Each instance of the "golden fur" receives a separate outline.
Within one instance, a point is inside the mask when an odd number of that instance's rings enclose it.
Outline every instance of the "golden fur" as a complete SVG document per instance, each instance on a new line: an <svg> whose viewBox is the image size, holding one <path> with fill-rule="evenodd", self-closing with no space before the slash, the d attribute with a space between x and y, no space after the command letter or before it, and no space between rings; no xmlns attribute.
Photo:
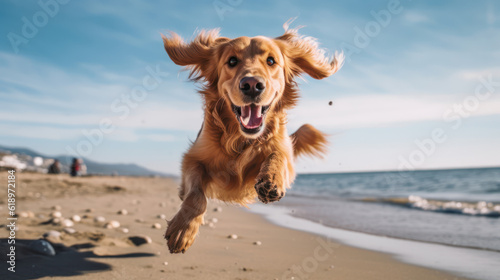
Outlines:
<svg viewBox="0 0 500 280"><path fill-rule="evenodd" d="M173 62L190 70L190 80L201 82L205 113L202 128L196 140L185 154L182 163L182 175L179 195L183 202L180 210L169 223L165 236L171 253L183 252L192 245L206 210L207 197L242 205L254 202L257 197L264 203L276 201L282 197L295 178L294 159L301 155L321 156L325 151L327 141L325 135L309 125L305 125L290 136L286 130L287 110L295 106L298 98L298 89L295 80L303 72L318 80L332 75L342 66L343 55L327 58L319 48L313 38L298 36L297 30L289 29L285 25L285 33L277 38L257 37L241 37L234 39L220 37L217 30L201 31L191 43L185 43L175 32L163 38L165 49ZM231 106L243 106L248 102L240 91L239 84L241 78L248 76L259 76L264 78L266 89L258 99L259 104L269 104L269 109L265 117L262 131L254 135L249 135L242 131ZM237 57L239 62L236 67L228 67L227 62L230 57ZM276 62L270 67L265 60L272 56Z"/></svg>

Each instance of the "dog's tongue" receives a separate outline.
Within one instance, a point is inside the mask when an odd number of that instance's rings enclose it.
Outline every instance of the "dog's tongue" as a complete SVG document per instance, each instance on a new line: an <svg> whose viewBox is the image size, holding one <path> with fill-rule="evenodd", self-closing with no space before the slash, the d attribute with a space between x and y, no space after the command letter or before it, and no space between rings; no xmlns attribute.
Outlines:
<svg viewBox="0 0 500 280"><path fill-rule="evenodd" d="M241 122L245 128L249 129L253 129L258 127L261 125L262 121L262 107L258 105L250 104L252 105L242 106L241 109Z"/></svg>

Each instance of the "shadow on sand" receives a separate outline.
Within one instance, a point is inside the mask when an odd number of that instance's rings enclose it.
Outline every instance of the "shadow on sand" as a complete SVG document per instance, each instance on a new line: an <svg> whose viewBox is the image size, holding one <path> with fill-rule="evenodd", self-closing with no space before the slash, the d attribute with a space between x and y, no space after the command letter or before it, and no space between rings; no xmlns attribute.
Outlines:
<svg viewBox="0 0 500 280"><path fill-rule="evenodd" d="M7 255L10 247L7 243L7 239L3 237L0 241L0 260L2 264L0 272L0 279L36 279L44 277L67 277L102 271L111 270L111 265L98 262L92 259L123 258L150 257L155 255L150 253L132 253L128 254L100 256L91 251L79 251L81 250L90 249L95 246L90 243L77 244L70 247L67 247L61 244L52 244L56 252L56 256L45 256L32 251L28 245L34 240L20 239L16 239L16 255L15 272L11 272L6 269L10 266L7 262Z"/></svg>

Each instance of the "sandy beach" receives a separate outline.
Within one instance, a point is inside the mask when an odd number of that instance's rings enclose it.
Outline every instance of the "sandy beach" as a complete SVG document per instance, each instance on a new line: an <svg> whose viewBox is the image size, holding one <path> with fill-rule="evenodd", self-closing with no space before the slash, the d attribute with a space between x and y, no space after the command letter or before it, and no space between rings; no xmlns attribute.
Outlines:
<svg viewBox="0 0 500 280"><path fill-rule="evenodd" d="M0 273L0 279L43 279L62 278L85 279L412 279L465 279L443 272L402 263L385 254L347 246L319 236L273 225L260 216L231 205L211 201L205 218L206 224L201 227L199 236L194 244L185 254L169 255L163 236L167 220L173 216L181 203L177 195L177 183L175 179L167 178L123 177L92 177L72 178L67 175L51 175L31 173L16 173L16 207L17 219L15 272L7 271L7 242L10 230L6 227L8 215L6 191L0 199L0 213L2 228L0 228L2 269ZM34 252L32 241L45 238L52 245L56 252L55 256ZM5 189L7 184L7 172L1 171L0 183ZM137 245L133 243L144 241L145 244Z"/></svg>

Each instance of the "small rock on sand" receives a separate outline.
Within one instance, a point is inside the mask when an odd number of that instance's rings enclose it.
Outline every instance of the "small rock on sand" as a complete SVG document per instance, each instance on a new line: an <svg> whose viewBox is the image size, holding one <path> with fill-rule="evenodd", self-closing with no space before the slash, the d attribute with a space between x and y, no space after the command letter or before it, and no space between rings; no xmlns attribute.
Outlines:
<svg viewBox="0 0 500 280"><path fill-rule="evenodd" d="M211 228L215 228L215 224L212 222L211 222L207 225Z"/></svg>
<svg viewBox="0 0 500 280"><path fill-rule="evenodd" d="M73 215L71 218L72 221L75 222L80 222L81 221L81 217L78 215Z"/></svg>
<svg viewBox="0 0 500 280"><path fill-rule="evenodd" d="M55 211L51 213L51 216L55 218L59 218L62 217L62 213L58 211Z"/></svg>
<svg viewBox="0 0 500 280"><path fill-rule="evenodd" d="M91 213L95 210L93 208L89 208L84 211L87 213Z"/></svg>
<svg viewBox="0 0 500 280"><path fill-rule="evenodd" d="M256 241L252 244L259 246L263 244L262 243L261 241Z"/></svg>
<svg viewBox="0 0 500 280"><path fill-rule="evenodd" d="M31 211L23 211L19 213L19 216L23 218L34 218L35 216L35 214Z"/></svg>
<svg viewBox="0 0 500 280"><path fill-rule="evenodd" d="M227 237L229 239L238 239L238 236L236 234L232 234Z"/></svg>
<svg viewBox="0 0 500 280"><path fill-rule="evenodd" d="M56 205L52 207L52 211L53 210L59 211L63 209L62 208L60 205Z"/></svg>
<svg viewBox="0 0 500 280"><path fill-rule="evenodd" d="M68 234L72 234L76 233L76 230L74 228L66 227L68 228L64 228L63 231Z"/></svg>
<svg viewBox="0 0 500 280"><path fill-rule="evenodd" d="M213 223L217 223L218 221L218 219L216 218L211 218L213 219L208 220Z"/></svg>
<svg viewBox="0 0 500 280"><path fill-rule="evenodd" d="M61 223L62 226L65 227L70 227L74 226L74 222L72 220L68 219L64 219Z"/></svg>
<svg viewBox="0 0 500 280"><path fill-rule="evenodd" d="M61 218L53 218L51 221L52 224L55 225L59 225L61 222L62 221Z"/></svg>
<svg viewBox="0 0 500 280"><path fill-rule="evenodd" d="M122 228L122 232L124 233L128 233L129 231L129 229L127 228Z"/></svg>
<svg viewBox="0 0 500 280"><path fill-rule="evenodd" d="M94 218L94 222L96 222L100 223L105 222L106 219L103 217L101 216L97 216Z"/></svg>
<svg viewBox="0 0 500 280"><path fill-rule="evenodd" d="M167 263L166 261L162 264L166 266L167 264L168 266L168 261Z"/></svg>
<svg viewBox="0 0 500 280"><path fill-rule="evenodd" d="M159 223L154 223L152 226L152 228L159 229L161 229L161 224Z"/></svg>
<svg viewBox="0 0 500 280"><path fill-rule="evenodd" d="M120 223L117 221L113 220L111 221L107 223L106 222L105 228L109 229L118 228L120 227Z"/></svg>
<svg viewBox="0 0 500 280"><path fill-rule="evenodd" d="M215 208L212 210L215 212L222 212L222 207L219 206Z"/></svg>
<svg viewBox="0 0 500 280"><path fill-rule="evenodd" d="M152 243L152 239L148 236L142 235L138 236L131 236L127 238L134 244L134 245L139 246L143 244L145 244Z"/></svg>
<svg viewBox="0 0 500 280"><path fill-rule="evenodd" d="M128 213L129 212L125 209L122 209L118 211L117 214L122 215L127 215Z"/></svg>
<svg viewBox="0 0 500 280"><path fill-rule="evenodd" d="M32 242L31 242L29 246L30 249L35 252L39 253L43 255L50 256L55 256L56 253L52 245L48 242L44 240L36 240Z"/></svg>
<svg viewBox="0 0 500 280"><path fill-rule="evenodd" d="M56 238L56 239L60 238L61 234L59 231L51 230L43 234L43 237L46 238Z"/></svg>
<svg viewBox="0 0 500 280"><path fill-rule="evenodd" d="M165 220L163 219L166 219L166 215L162 214L160 214L156 216L158 217L157 218Z"/></svg>

